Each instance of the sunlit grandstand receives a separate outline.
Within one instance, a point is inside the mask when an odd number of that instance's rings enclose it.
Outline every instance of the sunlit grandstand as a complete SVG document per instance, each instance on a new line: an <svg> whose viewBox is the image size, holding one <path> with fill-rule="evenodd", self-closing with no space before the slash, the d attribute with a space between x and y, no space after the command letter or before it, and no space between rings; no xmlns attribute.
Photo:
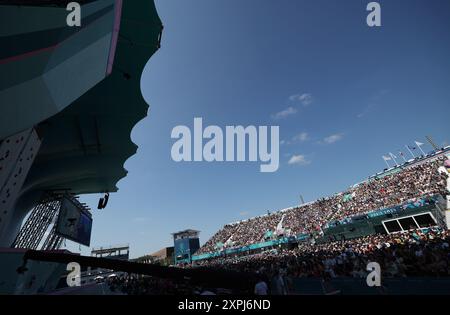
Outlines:
<svg viewBox="0 0 450 315"><path fill-rule="evenodd" d="M304 252L305 248L309 251L320 251L324 245L315 246L310 244L324 244L337 241L353 243L357 238L380 240L393 238L389 234L406 233L415 230L426 231L430 228L446 231L449 221L446 199L449 189L447 168L450 166L447 159L450 148L446 147L431 154L400 165L394 169L389 169L351 187L345 191L298 206L278 211L265 215L226 225L201 247L193 258L194 264L208 265L208 260L212 260L211 264L217 267L229 263L231 257L254 255L261 255L261 252L280 250L280 256L285 258L282 248L291 249L298 248L292 255ZM446 238L448 233L442 232L441 237ZM271 251L271 256L276 257ZM220 263L215 259L220 259Z"/></svg>

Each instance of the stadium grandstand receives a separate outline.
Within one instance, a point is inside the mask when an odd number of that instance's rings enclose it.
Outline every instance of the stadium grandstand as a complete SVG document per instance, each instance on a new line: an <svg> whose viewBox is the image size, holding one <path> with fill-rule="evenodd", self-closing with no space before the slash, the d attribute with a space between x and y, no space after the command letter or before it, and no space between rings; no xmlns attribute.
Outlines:
<svg viewBox="0 0 450 315"><path fill-rule="evenodd" d="M448 178L450 146L398 166L394 170L389 169L351 187L344 191L309 203L226 225L216 233L193 255L191 267L227 268L234 270L259 272L265 271L272 276L279 273L288 274L294 278L301 276L336 276L362 277L367 275L365 269L368 261L378 261L383 268L385 276L449 276L448 256L450 235L448 231L449 217L447 199L450 184Z"/></svg>
<svg viewBox="0 0 450 315"><path fill-rule="evenodd" d="M364 294L450 294L448 280L450 275L449 260L450 240L448 202L450 159L450 148L448 147L397 167L398 171L386 170L342 192L318 200L238 222L227 224L193 254L190 260L179 260L175 268L168 268L172 272L194 272L199 277L195 282L190 278L126 275L109 280L109 289L126 294L234 294L278 295L299 294ZM367 264L377 262L381 268L382 286L369 287L366 282ZM219 282L219 278L210 277L210 272L219 272L230 281L234 277L238 277L238 282ZM198 238L198 231L187 230L180 233L193 232ZM175 248L179 239L174 236Z"/></svg>

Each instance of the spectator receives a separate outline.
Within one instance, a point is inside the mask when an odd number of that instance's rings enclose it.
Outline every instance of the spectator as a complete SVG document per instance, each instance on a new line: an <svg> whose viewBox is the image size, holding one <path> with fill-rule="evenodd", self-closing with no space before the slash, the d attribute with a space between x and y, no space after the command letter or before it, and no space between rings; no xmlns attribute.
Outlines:
<svg viewBox="0 0 450 315"><path fill-rule="evenodd" d="M268 287L266 283L261 276L255 286L254 293L256 295L268 295Z"/></svg>

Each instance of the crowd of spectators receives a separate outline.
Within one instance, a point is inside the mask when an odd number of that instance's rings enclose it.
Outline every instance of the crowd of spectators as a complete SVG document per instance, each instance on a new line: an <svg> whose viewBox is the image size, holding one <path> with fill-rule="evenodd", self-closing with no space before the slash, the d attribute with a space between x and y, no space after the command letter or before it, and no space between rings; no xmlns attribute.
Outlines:
<svg viewBox="0 0 450 315"><path fill-rule="evenodd" d="M324 282L336 278L366 278L369 273L366 269L369 262L376 262L380 264L381 278L426 277L450 277L450 231L437 228L427 228L414 230L387 235L379 234L361 238L320 244L306 243L301 243L293 249L281 248L272 249L252 255L221 257L194 262L190 265L184 265L183 268L203 268L203 272L207 270L217 270L256 274L253 292L247 291L239 291L235 288L224 289L213 286L205 286L192 283L189 279L164 279L155 277L124 274L107 280L110 290L115 293L131 295L223 295L239 293L263 295L269 294L276 295L296 294L295 281L303 278L320 279Z"/></svg>
<svg viewBox="0 0 450 315"><path fill-rule="evenodd" d="M433 160L407 167L396 173L373 178L348 189L347 191L281 212L277 212L232 224L227 224L200 248L197 254L219 251L225 247L238 247L263 241L269 231L273 232L273 235L278 236L277 226L281 224L283 233L291 235L307 234L320 231L326 223L337 220L342 220L349 217L363 214L380 209L395 206L407 202L439 194L443 196L447 195L446 184L446 175L439 173L438 168L443 165L443 157Z"/></svg>
<svg viewBox="0 0 450 315"><path fill-rule="evenodd" d="M354 186L341 193L293 208L226 225L211 238L196 254L220 251L222 256L196 261L178 268L199 268L256 274L258 278L253 293L261 295L270 294L281 295L295 293L294 280L303 278L322 279L324 283L333 278L366 278L368 274L367 268L368 262L377 262L381 266L381 278L423 277L450 277L450 232L437 227L432 227L389 234L377 234L359 238L317 243L319 239L313 238L299 243L280 245L255 253L243 252L227 256L223 249L227 247L239 247L260 242L272 237L315 233L324 228L326 224L355 216L360 216L376 210L392 207L437 195L446 196L447 175L437 171L443 164L443 159L437 159L405 168L395 173L376 177ZM222 289L193 285L187 281L176 281L145 276L127 276L110 279L109 284L111 290L133 295L152 294L201 294L205 295L228 294L232 292Z"/></svg>
<svg viewBox="0 0 450 315"><path fill-rule="evenodd" d="M450 267L449 263L450 253L450 234L448 230L442 230L438 228L432 228L425 230L414 230L387 235L379 234L356 239L320 244L304 243L293 249L273 249L257 254L238 257L220 257L195 263L194 267L214 268L245 272L257 272L272 289L272 294L288 294L292 288L292 280L296 278L309 277L323 279L341 277L364 278L369 274L366 270L368 262L377 262L381 265L381 277L406 277L415 276L446 277L450 276Z"/></svg>

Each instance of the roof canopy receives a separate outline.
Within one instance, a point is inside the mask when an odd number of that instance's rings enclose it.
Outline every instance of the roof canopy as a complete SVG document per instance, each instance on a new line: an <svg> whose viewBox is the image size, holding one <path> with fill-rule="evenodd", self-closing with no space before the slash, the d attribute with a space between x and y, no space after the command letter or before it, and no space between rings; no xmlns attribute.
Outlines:
<svg viewBox="0 0 450 315"><path fill-rule="evenodd" d="M38 128L44 139L41 149L29 174L23 189L28 192L39 190L68 190L72 193L79 194L117 191L116 183L128 173L123 166L126 160L136 152L137 147L130 139L131 129L146 116L148 107L141 93L140 82L143 69L149 59L159 49L162 25L152 0L144 1L123 1L121 25L113 70L111 75L90 90L61 112L40 124Z"/></svg>

